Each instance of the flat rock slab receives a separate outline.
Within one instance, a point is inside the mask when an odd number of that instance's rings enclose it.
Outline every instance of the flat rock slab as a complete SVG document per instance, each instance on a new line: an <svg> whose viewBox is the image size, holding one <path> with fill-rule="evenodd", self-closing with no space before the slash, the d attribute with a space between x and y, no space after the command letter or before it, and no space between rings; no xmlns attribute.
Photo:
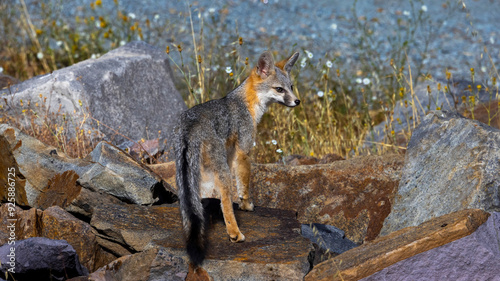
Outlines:
<svg viewBox="0 0 500 281"><path fill-rule="evenodd" d="M264 208L256 208L255 212L236 211L236 216L241 230L246 236L246 242L236 244L229 241L223 220L216 215L210 225L208 232L208 247L207 258L203 264L203 268L216 280L271 280L301 280L308 271L310 266L308 257L312 249L311 242L300 235L300 224L296 221L294 212ZM102 246L118 254L132 254L138 251L146 251L153 248L159 250L155 259L156 266L151 271L157 280L162 280L160 276L170 276L168 280L177 280L173 276L181 276L179 280L183 281L188 271L188 264L178 207L174 205L168 206L110 205L95 209L91 223L98 231L102 240ZM174 266L176 274L172 273Z"/></svg>
<svg viewBox="0 0 500 281"><path fill-rule="evenodd" d="M303 224L318 223L332 225L345 231L345 236L355 243L372 240L377 237L383 224L384 219L389 215L393 198L399 183L400 173L403 166L403 157L399 155L361 157L343 161L338 161L325 165L288 166L275 164L252 165L251 188L251 195L255 205L290 210L298 212L298 220Z"/></svg>
<svg viewBox="0 0 500 281"><path fill-rule="evenodd" d="M366 281L409 280L498 280L500 275L500 213L496 212L489 217L487 222L480 226L475 232L470 235L442 246L433 249L419 254L392 265L362 280Z"/></svg>
<svg viewBox="0 0 500 281"><path fill-rule="evenodd" d="M500 130L488 126L477 121L471 120L452 112L436 111L428 114L413 133L407 151L400 183L389 215L384 222L380 235L386 235L393 231L406 227L418 225L430 219L464 209L480 209L490 212L500 210Z"/></svg>
<svg viewBox="0 0 500 281"><path fill-rule="evenodd" d="M416 227L408 227L372 241L344 253L334 258L318 264L305 278L306 281L329 280L359 280L398 262L429 250L446 244L469 235L475 231L480 226L485 223L490 215L482 210L475 209L473 210L464 210L433 219Z"/></svg>

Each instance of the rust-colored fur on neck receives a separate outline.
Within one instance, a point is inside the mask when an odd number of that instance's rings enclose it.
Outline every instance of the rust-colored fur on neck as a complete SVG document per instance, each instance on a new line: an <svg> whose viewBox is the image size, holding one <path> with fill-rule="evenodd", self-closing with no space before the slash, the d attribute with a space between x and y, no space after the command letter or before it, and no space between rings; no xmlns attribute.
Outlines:
<svg viewBox="0 0 500 281"><path fill-rule="evenodd" d="M257 74L256 68L252 69L252 70L250 75L246 81L244 95L245 93L245 100L246 104L254 122L255 124L256 118L256 114L255 109L258 104L259 104L259 100L256 89L256 86L261 83L263 79Z"/></svg>

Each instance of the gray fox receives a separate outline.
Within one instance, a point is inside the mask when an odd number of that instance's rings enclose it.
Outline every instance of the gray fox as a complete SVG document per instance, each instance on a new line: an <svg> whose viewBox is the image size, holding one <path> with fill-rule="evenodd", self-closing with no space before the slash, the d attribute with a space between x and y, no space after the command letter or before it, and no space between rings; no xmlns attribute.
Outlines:
<svg viewBox="0 0 500 281"><path fill-rule="evenodd" d="M232 242L242 242L246 239L239 229L234 214L230 192L230 188L233 183L233 176L236 181L238 193L240 199L239 206L242 210L253 211L254 206L249 197L250 162L249 153L254 143L257 125L270 103L278 103L293 108L301 103L293 93L293 86L290 77L290 70L297 60L300 53L295 53L288 58L275 64L271 53L267 50L259 57L257 65L252 69L250 76L243 81L239 86L222 98L194 106L181 114L179 122L175 130L176 181L180 203L181 215L186 238L186 249L192 264L197 267L204 261L206 248L204 208L200 196L200 188L207 184L214 186L218 189L221 201L223 215L227 231Z"/></svg>

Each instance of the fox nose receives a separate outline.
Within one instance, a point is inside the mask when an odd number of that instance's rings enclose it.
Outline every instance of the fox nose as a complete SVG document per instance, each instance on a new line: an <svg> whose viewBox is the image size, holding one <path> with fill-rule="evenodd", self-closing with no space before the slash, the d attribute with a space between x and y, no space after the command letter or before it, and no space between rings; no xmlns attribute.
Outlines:
<svg viewBox="0 0 500 281"><path fill-rule="evenodd" d="M297 99L294 101L296 105L299 105L300 104L300 100Z"/></svg>

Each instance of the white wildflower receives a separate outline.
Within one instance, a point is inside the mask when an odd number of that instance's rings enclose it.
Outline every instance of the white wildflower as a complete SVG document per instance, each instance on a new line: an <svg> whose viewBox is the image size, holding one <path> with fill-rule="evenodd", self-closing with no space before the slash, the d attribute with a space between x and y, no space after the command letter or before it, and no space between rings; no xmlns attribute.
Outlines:
<svg viewBox="0 0 500 281"><path fill-rule="evenodd" d="M422 5L421 8L421 9L423 12L427 12L428 10L427 6L426 5Z"/></svg>
<svg viewBox="0 0 500 281"><path fill-rule="evenodd" d="M208 9L208 12L212 14L213 13L215 13L216 9L212 7Z"/></svg>
<svg viewBox="0 0 500 281"><path fill-rule="evenodd" d="M253 146L255 147L256 146L256 142L253 142Z"/></svg>
<svg viewBox="0 0 500 281"><path fill-rule="evenodd" d="M132 19L135 19L136 17L137 16L133 13L128 13L128 17Z"/></svg>
<svg viewBox="0 0 500 281"><path fill-rule="evenodd" d="M337 30L338 27L336 23L332 23L330 26L331 29L333 30Z"/></svg>
<svg viewBox="0 0 500 281"><path fill-rule="evenodd" d="M357 78L356 81L359 85L360 84L363 82L361 78Z"/></svg>
<svg viewBox="0 0 500 281"><path fill-rule="evenodd" d="M303 68L306 66L306 58L302 58L300 65L302 69Z"/></svg>
<svg viewBox="0 0 500 281"><path fill-rule="evenodd" d="M126 41L122 40L119 42L120 46L122 46L126 44Z"/></svg>
<svg viewBox="0 0 500 281"><path fill-rule="evenodd" d="M375 101L377 100L377 96L373 95L375 96L372 96L372 100Z"/></svg>
<svg viewBox="0 0 500 281"><path fill-rule="evenodd" d="M277 149L276 152L282 154L283 153L282 149Z"/></svg>
<svg viewBox="0 0 500 281"><path fill-rule="evenodd" d="M154 21L157 22L159 20L160 16L159 14L155 14L154 17Z"/></svg>
<svg viewBox="0 0 500 281"><path fill-rule="evenodd" d="M317 94L317 96L321 98L322 97L324 96L324 92L322 91L318 91Z"/></svg>
<svg viewBox="0 0 500 281"><path fill-rule="evenodd" d="M313 53L309 52L311 51L305 50L305 52L308 58L311 59L313 58Z"/></svg>
<svg viewBox="0 0 500 281"><path fill-rule="evenodd" d="M41 60L41 58L42 60L44 56L42 52L38 52L37 54L37 58Z"/></svg>
<svg viewBox="0 0 500 281"><path fill-rule="evenodd" d="M330 68L334 65L333 64L329 59L326 63L326 65L329 69Z"/></svg>
<svg viewBox="0 0 500 281"><path fill-rule="evenodd" d="M403 15L404 15L409 17L410 16L410 12L405 10L404 12L403 10Z"/></svg>
<svg viewBox="0 0 500 281"><path fill-rule="evenodd" d="M490 36L489 40L491 44L494 44L495 42L495 40L493 36Z"/></svg>
<svg viewBox="0 0 500 281"><path fill-rule="evenodd" d="M97 57L97 55L96 54L92 54L91 57L91 59L96 59Z"/></svg>
<svg viewBox="0 0 500 281"><path fill-rule="evenodd" d="M228 68L227 66L225 70L226 72L226 73L230 74L232 71L232 69L229 65Z"/></svg>
<svg viewBox="0 0 500 281"><path fill-rule="evenodd" d="M0 72L1 74L4 70L3 67L0 67Z"/></svg>
<svg viewBox="0 0 500 281"><path fill-rule="evenodd" d="M98 19L95 23L96 28L101 28L101 23Z"/></svg>
<svg viewBox="0 0 500 281"><path fill-rule="evenodd" d="M369 78L364 78L362 82L363 82L364 85L369 85L371 81L370 80Z"/></svg>
<svg viewBox="0 0 500 281"><path fill-rule="evenodd" d="M483 66L482 65L481 70L484 74L485 73L487 72L487 68Z"/></svg>
<svg viewBox="0 0 500 281"><path fill-rule="evenodd" d="M56 45L59 47L62 46L63 42L59 40L60 41L56 41Z"/></svg>
<svg viewBox="0 0 500 281"><path fill-rule="evenodd" d="M271 142L273 145L277 145L277 141L273 139Z"/></svg>

